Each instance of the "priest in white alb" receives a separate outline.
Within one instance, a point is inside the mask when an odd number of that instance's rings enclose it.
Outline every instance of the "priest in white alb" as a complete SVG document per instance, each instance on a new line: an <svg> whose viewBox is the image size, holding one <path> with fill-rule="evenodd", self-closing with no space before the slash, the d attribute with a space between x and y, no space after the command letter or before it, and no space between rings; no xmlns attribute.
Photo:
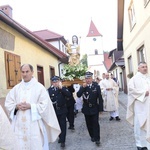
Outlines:
<svg viewBox="0 0 150 150"><path fill-rule="evenodd" d="M138 72L129 80L128 87L128 97L127 114L126 118L129 123L134 126L134 132L136 145L138 150L149 150L150 148L150 76L146 73L148 72L147 65L145 62L141 62L138 66Z"/></svg>
<svg viewBox="0 0 150 150"><path fill-rule="evenodd" d="M28 64L23 64L21 68L22 81L18 84L12 89L10 91L6 97L5 106L9 117L17 140L18 146L19 147L14 150L30 149L28 150L49 150L49 144L50 142L54 142L57 138L61 131L57 120L55 112L50 99L47 91L46 88L33 77L33 69L32 65Z"/></svg>
<svg viewBox="0 0 150 150"><path fill-rule="evenodd" d="M104 110L110 112L110 119L108 120L113 121L111 120L116 119L116 121L120 121L118 109L119 105L118 104L118 86L114 80L110 78L109 73L105 73L105 79L102 80L102 82L100 82L100 86L102 90L103 94L104 104Z"/></svg>

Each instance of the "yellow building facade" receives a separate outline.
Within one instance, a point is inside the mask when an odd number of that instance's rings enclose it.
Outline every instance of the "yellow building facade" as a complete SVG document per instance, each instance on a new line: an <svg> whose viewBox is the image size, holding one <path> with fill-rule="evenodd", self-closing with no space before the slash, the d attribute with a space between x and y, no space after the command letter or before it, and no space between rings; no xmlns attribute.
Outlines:
<svg viewBox="0 0 150 150"><path fill-rule="evenodd" d="M14 60L16 57L20 59L20 63L19 61L20 66L27 63L32 65L34 69L34 75L39 81L39 73L39 68L42 69L44 84L44 85L47 89L50 85L50 77L55 74L56 75L60 74L59 73L58 68L59 60L59 56L56 55L50 51L49 45L48 45L38 38L33 36L33 34L27 32L29 32L29 31L23 27L17 24L11 19L7 18L10 20L8 21L12 21L12 26L3 21L0 20L0 37L1 41L0 44L0 75L0 99L5 97L9 91L12 87L8 86L8 82L9 78L8 78L7 74L9 74L9 69L13 68L15 64L10 65L12 66L7 65L8 61L12 61L5 57L11 55ZM17 75L18 73L21 70L15 70ZM8 76L11 78L11 75Z"/></svg>
<svg viewBox="0 0 150 150"><path fill-rule="evenodd" d="M143 61L147 62L147 63L150 70L150 58L149 60L150 52L150 0L138 0L140 1L134 0L125 0L124 3L124 12L123 31L123 38L124 56L127 76L133 75L137 72L138 64L139 62Z"/></svg>

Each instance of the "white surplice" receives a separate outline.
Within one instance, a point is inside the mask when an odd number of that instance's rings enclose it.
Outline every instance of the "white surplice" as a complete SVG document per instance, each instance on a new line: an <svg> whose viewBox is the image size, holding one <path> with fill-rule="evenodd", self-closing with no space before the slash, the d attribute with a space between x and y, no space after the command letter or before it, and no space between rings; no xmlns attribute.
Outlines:
<svg viewBox="0 0 150 150"><path fill-rule="evenodd" d="M17 144L18 142L19 146L18 150L28 149L31 150L39 150L48 149L48 142L54 142L57 138L60 133L60 129L52 103L50 99L47 91L45 87L41 84L34 78L32 78L30 82L26 83L22 80L22 82L15 86L8 94L6 98L5 105L6 109L11 120L12 125L17 139ZM19 103L22 102L30 103L32 108L25 111L18 110L16 115L14 115L15 108L18 103Z"/></svg>
<svg viewBox="0 0 150 150"><path fill-rule="evenodd" d="M15 139L15 135L13 131L10 123L2 107L1 106L0 104L0 149L5 150L16 150L16 146L17 148L16 144L18 144L14 142L16 141Z"/></svg>
<svg viewBox="0 0 150 150"><path fill-rule="evenodd" d="M102 90L104 102L104 110L107 111L117 111L118 109L118 101L117 97L118 91L117 93L118 87L115 81L111 79L104 79L104 81L103 79L101 83L100 81L100 86ZM108 88L112 88L112 90L105 90Z"/></svg>
<svg viewBox="0 0 150 150"><path fill-rule="evenodd" d="M145 96L146 92L146 91L150 91L150 76L146 74L146 75L143 74L139 72L137 72L137 73L134 77L130 79L128 86L128 98L127 113L126 118L129 123L133 125L134 125L134 128L138 128L136 126L139 126L142 130L146 131L146 138L149 143L150 141L150 96ZM136 130L138 129L133 129Z"/></svg>

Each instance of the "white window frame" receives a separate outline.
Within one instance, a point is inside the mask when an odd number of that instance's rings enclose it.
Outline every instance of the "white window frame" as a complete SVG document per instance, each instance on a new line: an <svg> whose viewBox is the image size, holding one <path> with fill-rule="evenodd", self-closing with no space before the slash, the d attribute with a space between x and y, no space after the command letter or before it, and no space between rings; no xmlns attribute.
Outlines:
<svg viewBox="0 0 150 150"><path fill-rule="evenodd" d="M132 61L132 57L131 54L128 58L128 67L129 73L132 73L133 71L133 65Z"/></svg>
<svg viewBox="0 0 150 150"><path fill-rule="evenodd" d="M138 61L138 63L143 62L147 61L146 60L145 53L145 49L143 44L137 51Z"/></svg>
<svg viewBox="0 0 150 150"><path fill-rule="evenodd" d="M132 30L136 23L135 11L133 3L133 0L131 0L130 5L128 9L129 17L130 26L131 30Z"/></svg>

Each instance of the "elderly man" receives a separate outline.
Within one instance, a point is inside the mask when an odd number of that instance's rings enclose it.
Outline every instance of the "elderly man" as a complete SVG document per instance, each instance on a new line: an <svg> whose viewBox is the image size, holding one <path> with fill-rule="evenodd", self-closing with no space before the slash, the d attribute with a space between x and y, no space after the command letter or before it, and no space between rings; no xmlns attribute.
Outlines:
<svg viewBox="0 0 150 150"><path fill-rule="evenodd" d="M109 77L109 73L106 73L105 76L105 80L104 78L103 82L100 83L101 89L102 87L104 97L105 105L104 107L105 111L111 112L110 113L110 119L108 120L112 121L115 117L116 121L120 121L118 109L118 101L117 97L118 91L118 87L115 81Z"/></svg>
<svg viewBox="0 0 150 150"><path fill-rule="evenodd" d="M103 100L101 94L100 86L97 84L93 83L93 79L92 77L93 73L89 72L86 72L85 77L85 83L83 83L83 87L82 85L77 93L77 96L80 97L82 96L83 98L83 106L82 111L85 117L87 127L89 134L91 138L91 141L96 143L97 146L101 145L100 144L100 134L99 117L99 112L102 111L103 111Z"/></svg>
<svg viewBox="0 0 150 150"><path fill-rule="evenodd" d="M127 114L126 118L128 122L132 124L134 126L134 130L136 145L138 150L149 150L150 148L150 76L146 73L148 72L147 65L145 62L140 62L138 66L138 71L130 80L128 84L128 97Z"/></svg>
<svg viewBox="0 0 150 150"><path fill-rule="evenodd" d="M35 150L49 150L48 143L49 142L54 142L57 138L60 133L60 128L51 102L48 94L47 91L44 86L37 81L33 76L33 67L29 64L25 64L21 66L22 81L18 84L12 89L11 89L6 98L5 104L6 110L7 108L8 115L11 121L18 145L18 149L17 147L16 150L26 149Z"/></svg>

